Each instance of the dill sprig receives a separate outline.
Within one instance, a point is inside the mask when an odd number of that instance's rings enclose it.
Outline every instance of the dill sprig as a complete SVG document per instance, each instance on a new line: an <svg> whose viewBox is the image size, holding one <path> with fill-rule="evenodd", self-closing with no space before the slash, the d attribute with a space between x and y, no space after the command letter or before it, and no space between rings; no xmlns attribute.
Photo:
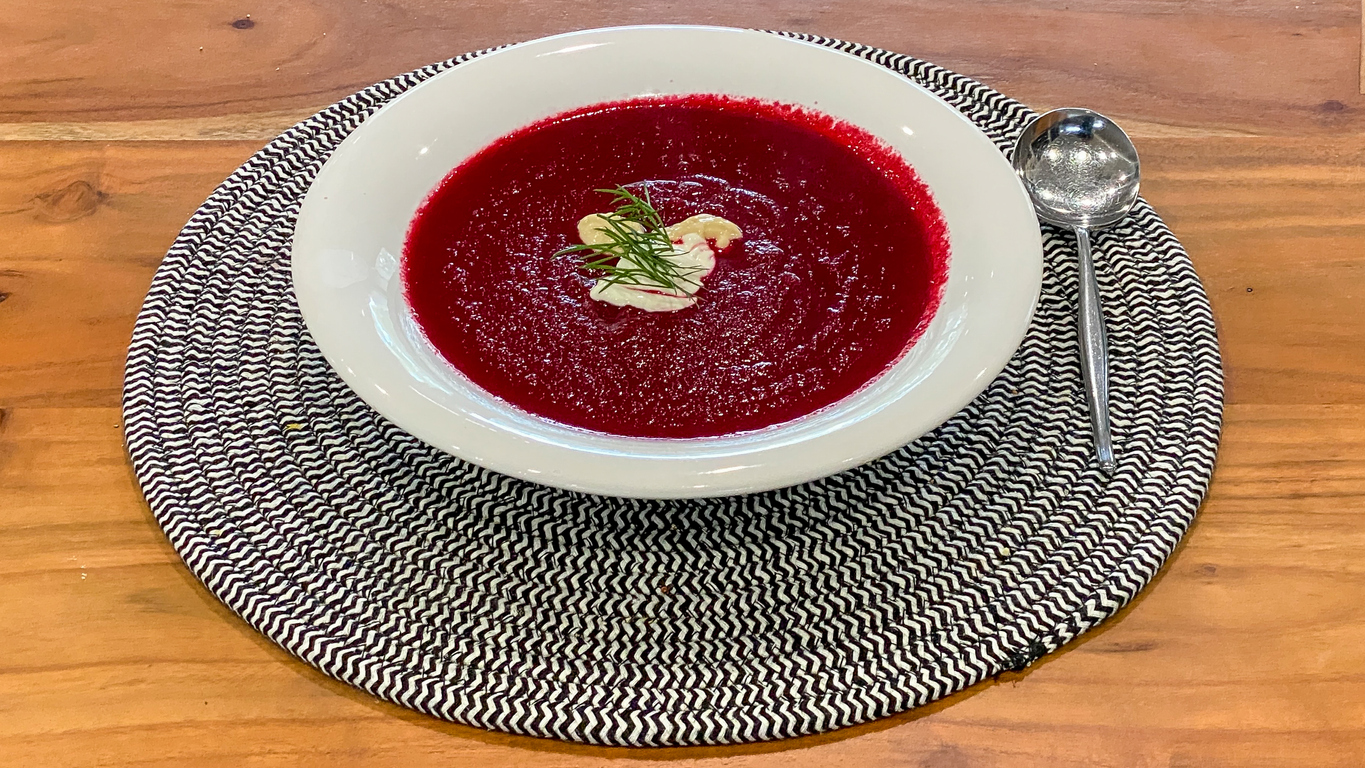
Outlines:
<svg viewBox="0 0 1365 768"><path fill-rule="evenodd" d="M654 289L669 289L690 295L700 287L700 282L693 277L703 268L678 264L669 257L676 255L677 251L658 212L650 203L648 185L643 187L643 196L638 196L620 184L615 189L598 189L594 191L612 195L615 211L602 216L605 226L597 228L608 241L600 244L577 244L556 252L556 256L573 253L585 254L582 266L588 270L602 273L601 281L607 286L617 284Z"/></svg>

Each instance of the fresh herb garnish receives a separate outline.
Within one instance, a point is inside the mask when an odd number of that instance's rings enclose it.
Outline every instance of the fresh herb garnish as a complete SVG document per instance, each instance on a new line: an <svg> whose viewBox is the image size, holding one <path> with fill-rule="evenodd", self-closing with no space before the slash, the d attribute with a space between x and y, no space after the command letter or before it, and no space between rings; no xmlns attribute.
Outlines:
<svg viewBox="0 0 1365 768"><path fill-rule="evenodd" d="M643 197L636 195L622 185L612 189L598 189L594 191L612 195L615 211L601 216L604 226L597 228L607 242L574 245L557 252L556 256L573 253L585 254L582 266L588 270L603 273L601 281L606 286L617 284L654 289L667 289L689 295L695 292L701 285L693 276L706 270L700 267L680 264L670 258L678 253L657 210L651 204L647 185L643 189Z"/></svg>

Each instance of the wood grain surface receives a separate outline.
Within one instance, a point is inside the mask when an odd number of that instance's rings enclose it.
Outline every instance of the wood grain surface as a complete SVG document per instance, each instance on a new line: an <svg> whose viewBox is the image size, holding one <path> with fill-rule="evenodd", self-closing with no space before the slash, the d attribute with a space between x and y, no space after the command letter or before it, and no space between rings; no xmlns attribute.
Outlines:
<svg viewBox="0 0 1365 768"><path fill-rule="evenodd" d="M1361 6L1354 0L970 0L908 1L432 0L7 0L0 16L0 766L594 766L640 761L719 766L1101 766L1181 768L1365 766L1365 97L1360 94ZM822 736L733 748L638 750L592 748L449 725L387 704L324 677L259 636L212 597L184 568L153 521L127 464L118 409L122 361L139 302L162 255L192 211L231 170L291 122L371 82L462 51L583 27L640 22L693 22L817 32L919 55L978 78L1037 107L1084 103L1132 127L1144 162L1144 192L1186 244L1212 296L1228 370L1226 432L1211 494L1190 534L1155 582L1117 618L1021 674L1006 675L919 710Z"/></svg>

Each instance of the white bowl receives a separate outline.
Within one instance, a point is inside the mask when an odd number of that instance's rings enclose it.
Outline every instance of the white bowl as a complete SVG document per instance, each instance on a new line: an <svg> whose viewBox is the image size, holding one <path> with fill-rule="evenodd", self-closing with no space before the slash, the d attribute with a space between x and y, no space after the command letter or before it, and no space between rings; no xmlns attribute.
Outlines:
<svg viewBox="0 0 1365 768"><path fill-rule="evenodd" d="M1029 324L1041 284L1042 252L1039 227L1024 191L1006 160L988 138L952 107L908 80L868 61L820 46L761 32L709 27L652 26L591 30L546 38L502 49L453 68L404 93L364 122L342 143L321 170L302 204L293 241L293 284L308 328L329 362L365 401L399 426L444 451L498 472L561 488L618 496L668 498L732 495L787 486L847 469L891 452L940 424L972 400L1003 369ZM930 188L948 224L951 258L942 303L928 329L907 354L867 387L813 414L762 430L715 438L659 439L619 437L567 427L513 408L474 385L429 346L406 306L399 263L409 223L422 200L449 171L494 139L541 118L585 105L646 94L725 93L805 105L858 125L896 147Z"/></svg>

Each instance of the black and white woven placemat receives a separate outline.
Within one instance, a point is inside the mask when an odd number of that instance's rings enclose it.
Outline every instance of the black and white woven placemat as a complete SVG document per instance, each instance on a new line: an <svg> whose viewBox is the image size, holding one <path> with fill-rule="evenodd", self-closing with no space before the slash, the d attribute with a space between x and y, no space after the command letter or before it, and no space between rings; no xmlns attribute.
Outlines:
<svg viewBox="0 0 1365 768"><path fill-rule="evenodd" d="M1047 229L1044 287L1034 324L1008 368L976 401L942 427L884 460L804 486L746 497L674 502L629 501L561 492L485 471L430 448L370 411L334 374L306 332L290 287L289 242L302 196L331 150L370 114L404 90L469 57L464 56L376 84L290 129L235 172L191 218L158 271L134 332L126 372L124 406L128 448L152 511L191 570L224 602L270 639L328 674L390 700L449 720L518 733L614 745L720 744L787 737L858 723L929 702L1005 670L1022 668L1113 614L1147 583L1191 523L1213 468L1223 404L1219 352L1207 298L1180 244L1147 205L1098 239L1099 278L1110 331L1113 418L1119 465L1109 480L1093 469L1075 335L1075 255L1071 237ZM982 85L917 59L844 42L806 37L900 71L953 104L1007 150L1030 111Z"/></svg>

